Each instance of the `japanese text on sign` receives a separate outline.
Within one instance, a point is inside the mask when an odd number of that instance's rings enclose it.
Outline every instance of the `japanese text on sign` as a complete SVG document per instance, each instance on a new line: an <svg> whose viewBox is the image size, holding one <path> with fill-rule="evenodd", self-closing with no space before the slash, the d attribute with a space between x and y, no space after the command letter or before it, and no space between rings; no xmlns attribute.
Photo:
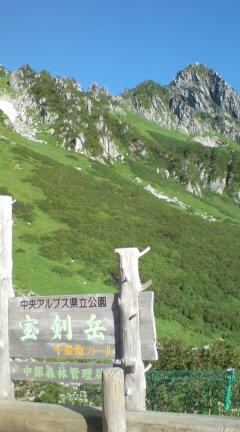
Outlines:
<svg viewBox="0 0 240 432"><path fill-rule="evenodd" d="M59 318L61 317L56 313L50 328L51 336L51 340L61 340L63 331L65 334L65 338L72 341L72 333L71 316L67 315L65 319ZM98 319L95 314L91 314L89 320L86 321L86 326L87 328L83 330L84 335L85 333L87 341L104 341L104 332L106 332L106 328L102 324L102 320ZM38 327L38 320L29 316L31 315L25 315L25 319L19 322L19 326L23 334L20 338L23 343L27 340L37 340L40 331Z"/></svg>
<svg viewBox="0 0 240 432"><path fill-rule="evenodd" d="M49 362L27 361L10 361L11 378L14 380L47 381L54 382L79 383L100 384L103 370L110 366L107 364L96 364L69 362Z"/></svg>
<svg viewBox="0 0 240 432"><path fill-rule="evenodd" d="M107 298L104 296L99 297L91 296L89 297L76 297L60 298L62 297L54 298L39 298L35 299L31 298L29 300L25 298L20 301L20 307L25 310L38 309L36 310L47 309L45 310L52 309L72 309L77 308L75 309L88 308L103 308L107 307Z"/></svg>

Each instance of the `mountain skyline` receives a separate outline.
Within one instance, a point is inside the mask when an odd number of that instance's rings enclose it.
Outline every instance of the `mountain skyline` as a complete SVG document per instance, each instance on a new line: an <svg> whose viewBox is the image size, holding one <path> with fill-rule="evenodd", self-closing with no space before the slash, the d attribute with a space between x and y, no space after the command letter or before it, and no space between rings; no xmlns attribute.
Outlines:
<svg viewBox="0 0 240 432"><path fill-rule="evenodd" d="M217 70L239 93L240 87L238 72L240 65L238 24L240 13L240 3L234 0L228 3L214 0L210 3L205 0L196 5L187 0L181 3L175 0L170 3L153 0L147 1L117 1L113 3L108 0L101 2L95 0L85 1L70 0L33 2L29 0L11 0L11 7L15 14L9 14L9 2L1 0L1 23L0 36L1 50L0 63L13 70L28 62L36 71L46 69L54 75L67 76L71 75L81 82L84 88L88 88L90 82L95 81L106 87L114 94L122 92L125 87L130 88L145 80L153 80L164 85L172 80L176 71L189 64L196 62L207 65L212 69Z"/></svg>
<svg viewBox="0 0 240 432"><path fill-rule="evenodd" d="M54 77L46 71L36 72L27 65L12 72L7 72L5 68L0 68L0 109L9 119L16 132L26 137L44 143L53 138L57 145L102 162L123 161L131 155L159 157L159 135L155 135L154 124L164 128L164 133L182 133L177 137L187 145L183 152L184 157L177 169L170 154L166 155L163 151L168 174L183 183L188 191L201 197L207 187L221 195L226 192L239 204L240 198L238 167L238 160L235 156L235 152L239 153L240 135L240 97L225 81L218 73L200 64L193 64L178 72L168 86L162 86L152 81L145 81L116 97L110 95L106 89L93 82L87 92L81 89L81 85L73 78ZM191 161L189 168L186 160L194 141L198 146L208 148L210 153L202 157L208 160L207 166L197 159ZM218 147L224 162L219 172L212 177L212 171L216 155L210 151ZM144 121L150 122L147 133L147 140L142 131ZM164 140L161 136L160 141L165 145ZM175 144L169 142L176 151ZM193 152L200 152L197 148Z"/></svg>
<svg viewBox="0 0 240 432"><path fill-rule="evenodd" d="M88 87L83 87L81 80L71 74L67 76L58 75L58 74L54 75L51 71L44 68L37 70L35 70L29 62L23 65L19 65L17 68L13 69L8 68L5 64L0 63L0 68L6 70L6 72L11 73L21 69L24 67L28 67L34 71L34 73L39 74L44 71L50 74L56 78L70 79L74 79L80 86L82 91L87 92L90 88L93 83L109 92L110 95L115 96L120 96L127 92L136 88L141 85L149 82L153 82L161 87L165 88L171 85L183 71L191 69L193 67L202 67L212 73L220 77L228 87L230 87L239 97L240 93L230 82L225 80L223 75L218 71L216 69L212 68L205 64L197 62L193 62L184 66L179 70L175 71L175 72L168 82L163 83L159 80L155 80L146 78L141 81L136 83L133 87L126 87L122 89L119 93L112 93L109 88L105 86L100 82L96 80L90 81Z"/></svg>

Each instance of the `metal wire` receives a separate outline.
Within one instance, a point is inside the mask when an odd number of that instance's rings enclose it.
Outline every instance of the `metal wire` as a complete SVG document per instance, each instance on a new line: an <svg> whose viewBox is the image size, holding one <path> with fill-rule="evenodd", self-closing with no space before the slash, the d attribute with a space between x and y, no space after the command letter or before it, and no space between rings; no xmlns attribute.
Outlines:
<svg viewBox="0 0 240 432"><path fill-rule="evenodd" d="M185 369L181 370L157 371L151 371L146 374L147 384L147 395L148 409L162 411L183 412L222 415L229 415L240 416L240 370L227 369Z"/></svg>

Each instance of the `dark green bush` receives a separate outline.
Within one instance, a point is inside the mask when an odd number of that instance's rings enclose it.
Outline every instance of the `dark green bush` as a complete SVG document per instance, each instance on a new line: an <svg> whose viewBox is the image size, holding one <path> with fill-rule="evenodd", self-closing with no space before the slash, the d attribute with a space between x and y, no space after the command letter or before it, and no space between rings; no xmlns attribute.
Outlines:
<svg viewBox="0 0 240 432"><path fill-rule="evenodd" d="M14 212L15 216L20 218L24 220L25 222L29 222L32 223L34 219L34 214L33 209L34 207L32 203L25 203L21 201L17 200L14 206Z"/></svg>

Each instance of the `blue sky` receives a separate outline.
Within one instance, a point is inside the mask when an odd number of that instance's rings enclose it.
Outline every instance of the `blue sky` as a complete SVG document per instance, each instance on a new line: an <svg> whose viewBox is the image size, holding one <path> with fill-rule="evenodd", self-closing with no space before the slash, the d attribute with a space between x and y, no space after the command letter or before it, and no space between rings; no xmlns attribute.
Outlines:
<svg viewBox="0 0 240 432"><path fill-rule="evenodd" d="M52 73L62 76L75 76L85 89L93 80L105 86L115 94L133 86L146 79L151 79L163 84L169 83L178 70L193 62L199 62L217 70L232 86L240 92L240 31L239 27L240 17L240 0L232 0L111 0L0 0L0 63L11 70L28 63L36 70L47 69Z"/></svg>

